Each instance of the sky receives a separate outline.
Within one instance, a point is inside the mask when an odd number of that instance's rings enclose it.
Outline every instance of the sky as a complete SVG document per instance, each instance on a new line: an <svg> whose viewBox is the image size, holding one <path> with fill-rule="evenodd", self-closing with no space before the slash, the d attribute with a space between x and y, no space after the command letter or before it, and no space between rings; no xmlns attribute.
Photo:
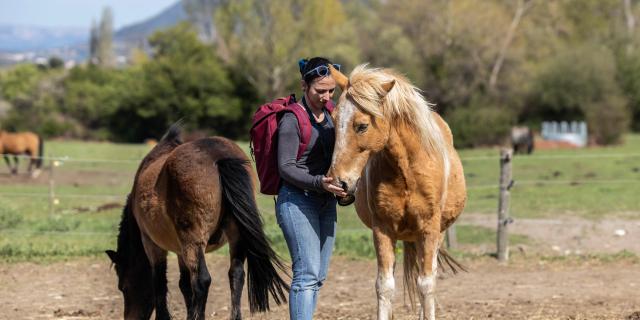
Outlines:
<svg viewBox="0 0 640 320"><path fill-rule="evenodd" d="M89 28L93 18L98 22L104 7L109 6L113 10L114 20L114 26L116 30L129 24L139 22L156 14L180 0L0 0L0 25L8 24L17 25L52 27L76 27Z"/></svg>

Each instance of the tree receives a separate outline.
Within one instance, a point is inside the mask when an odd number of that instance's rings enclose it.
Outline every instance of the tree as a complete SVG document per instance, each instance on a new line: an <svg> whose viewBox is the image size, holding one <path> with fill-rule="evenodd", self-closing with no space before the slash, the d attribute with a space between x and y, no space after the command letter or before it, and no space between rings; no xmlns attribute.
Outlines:
<svg viewBox="0 0 640 320"><path fill-rule="evenodd" d="M216 56L213 48L200 42L194 29L189 24L181 24L173 28L158 32L148 39L153 51L153 59L143 64L138 68L132 68L124 81L128 89L122 92L123 97L120 108L114 113L110 124L113 132L117 133L119 139L130 141L141 141L147 138L158 138L174 121L183 118L188 129L205 128L210 132L233 137L230 132L241 123L246 123L251 114L242 108L241 99L234 95L234 84L220 61Z"/></svg>
<svg viewBox="0 0 640 320"><path fill-rule="evenodd" d="M213 43L216 37L216 32L213 20L213 14L219 2L218 0L182 0L183 6L189 17L189 19L192 23L198 29L200 38L206 43Z"/></svg>
<svg viewBox="0 0 640 320"><path fill-rule="evenodd" d="M111 67L115 65L115 60L113 48L113 15L112 11L110 7L105 7L103 10L102 17L100 23L99 30L99 34L97 46L97 53L96 57L99 65L105 67Z"/></svg>
<svg viewBox="0 0 640 320"><path fill-rule="evenodd" d="M60 109L63 91L61 84L65 71L53 69L41 69L31 63L16 66L0 76L0 93L12 106L2 120L1 128L14 131L21 130L31 130L46 136L61 135L69 129L69 125Z"/></svg>
<svg viewBox="0 0 640 320"><path fill-rule="evenodd" d="M99 36L99 32L97 28L95 20L92 20L92 23L90 31L89 50L89 62L93 64L97 64L98 60L98 48Z"/></svg>
<svg viewBox="0 0 640 320"><path fill-rule="evenodd" d="M221 55L234 72L243 75L248 83L256 90L259 96L267 100L299 89L299 74L297 62L300 58L323 55L337 62L353 65L358 61L359 51L352 43L356 35L350 34L352 29L343 11L341 2L337 0L322 1L318 0L305 1L285 0L260 1L255 0L222 1L215 14L216 29L220 38L217 46L218 50L224 49Z"/></svg>
<svg viewBox="0 0 640 320"><path fill-rule="evenodd" d="M534 79L532 88L525 112L521 116L543 120L569 121L576 120L587 120L590 135L597 144L612 144L620 142L623 134L628 129L630 114L623 96L616 80L616 67L614 55L611 50L599 44L585 44L575 48L571 47L566 49L556 57L548 61L546 65Z"/></svg>
<svg viewBox="0 0 640 320"><path fill-rule="evenodd" d="M54 69L58 69L64 67L64 59L63 61L60 57L54 56L53 56L48 59L48 64L49 68Z"/></svg>

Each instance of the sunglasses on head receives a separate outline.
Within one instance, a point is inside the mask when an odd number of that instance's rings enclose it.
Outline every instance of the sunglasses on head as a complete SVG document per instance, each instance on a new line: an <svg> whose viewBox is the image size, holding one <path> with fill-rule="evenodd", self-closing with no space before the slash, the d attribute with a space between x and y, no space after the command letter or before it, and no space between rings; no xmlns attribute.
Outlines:
<svg viewBox="0 0 640 320"><path fill-rule="evenodd" d="M321 65L307 72L303 75L303 78L305 78L309 75L316 74L319 76L328 76L330 73L329 67L326 65ZM340 71L342 65L338 64L332 64L332 65L336 70Z"/></svg>

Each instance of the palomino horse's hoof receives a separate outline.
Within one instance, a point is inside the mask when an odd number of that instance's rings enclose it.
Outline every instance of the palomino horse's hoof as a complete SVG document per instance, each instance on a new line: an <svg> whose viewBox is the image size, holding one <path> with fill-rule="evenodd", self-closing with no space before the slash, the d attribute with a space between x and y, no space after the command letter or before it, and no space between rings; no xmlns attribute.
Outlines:
<svg viewBox="0 0 640 320"><path fill-rule="evenodd" d="M347 206L351 204L355 201L355 196L353 195L348 195L344 197L336 197L337 199L338 204L341 206Z"/></svg>

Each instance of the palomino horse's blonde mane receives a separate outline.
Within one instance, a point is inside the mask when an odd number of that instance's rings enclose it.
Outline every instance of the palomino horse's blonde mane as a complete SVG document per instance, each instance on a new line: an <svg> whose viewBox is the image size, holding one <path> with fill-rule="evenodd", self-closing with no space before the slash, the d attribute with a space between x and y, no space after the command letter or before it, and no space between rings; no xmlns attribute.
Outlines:
<svg viewBox="0 0 640 320"><path fill-rule="evenodd" d="M448 149L443 133L432 113L434 105L426 101L418 88L413 85L403 76L389 69L367 68L366 63L356 67L350 75L347 90L347 94L356 104L363 111L374 116L388 119L391 125L395 123L402 122L415 127L423 144L429 155L433 155L443 163L443 178L442 207L443 209L446 197L450 165ZM385 95L384 83L385 85L395 80L395 83L390 91ZM380 101L381 96L385 97Z"/></svg>

